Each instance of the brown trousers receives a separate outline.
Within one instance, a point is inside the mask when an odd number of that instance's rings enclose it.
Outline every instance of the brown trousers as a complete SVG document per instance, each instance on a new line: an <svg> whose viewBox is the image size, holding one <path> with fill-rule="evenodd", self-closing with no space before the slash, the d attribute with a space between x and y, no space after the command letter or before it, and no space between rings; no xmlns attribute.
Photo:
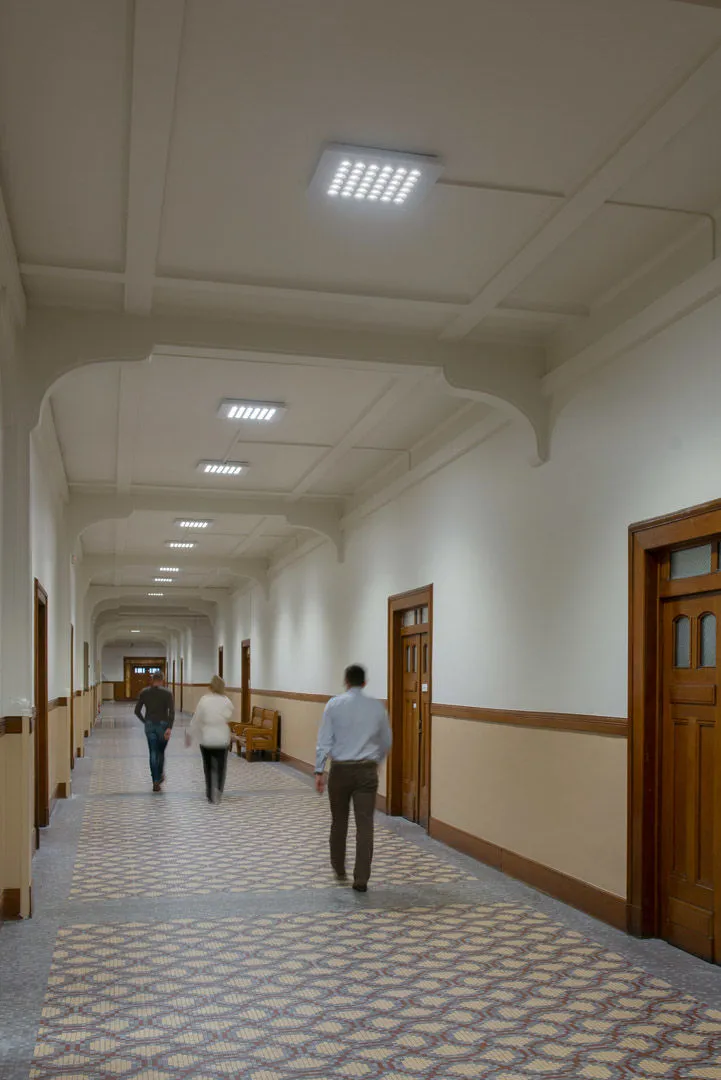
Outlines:
<svg viewBox="0 0 721 1080"><path fill-rule="evenodd" d="M373 853L374 814L378 785L378 767L374 761L355 762L332 762L330 771L328 788L332 820L330 836L330 856L332 868L339 875L345 875L346 847L350 805L352 800L356 825L356 858L354 872L354 883L366 885L370 876Z"/></svg>

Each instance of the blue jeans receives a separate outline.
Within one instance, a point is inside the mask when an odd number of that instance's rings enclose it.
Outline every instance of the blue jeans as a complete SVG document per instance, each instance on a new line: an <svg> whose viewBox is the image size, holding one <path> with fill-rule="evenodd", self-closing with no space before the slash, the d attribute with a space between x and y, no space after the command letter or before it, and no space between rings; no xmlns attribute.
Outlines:
<svg viewBox="0 0 721 1080"><path fill-rule="evenodd" d="M164 723L154 722L145 722L145 730L149 751L150 768L153 784L161 784L164 773L164 761L167 742L164 735L169 725Z"/></svg>

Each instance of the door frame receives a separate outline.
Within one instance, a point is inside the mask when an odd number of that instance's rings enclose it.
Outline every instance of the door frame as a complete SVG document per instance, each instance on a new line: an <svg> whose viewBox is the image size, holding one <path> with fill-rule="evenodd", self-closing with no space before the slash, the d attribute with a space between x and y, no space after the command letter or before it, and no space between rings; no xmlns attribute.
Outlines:
<svg viewBox="0 0 721 1080"><path fill-rule="evenodd" d="M179 711L183 713L183 704L184 682L184 659L181 655L179 665L179 674L180 696L180 706Z"/></svg>
<svg viewBox="0 0 721 1080"><path fill-rule="evenodd" d="M388 598L388 709L393 737L393 748L389 756L386 773L386 812L393 816L402 816L402 779L403 679L402 670L403 654L401 636L401 616L404 611L417 607L428 606L429 612L428 627L430 664L429 687L429 702L433 701L432 679L433 675L433 583L415 590L393 595ZM425 734L425 767L428 780L428 821L430 825L432 706L429 710L427 730Z"/></svg>
<svg viewBox="0 0 721 1080"><path fill-rule="evenodd" d="M146 666L150 665L162 667L163 677L167 682L167 657L163 656L149 657L130 657L124 656L123 661L124 683L126 700L132 700L130 697L132 669L135 665L142 665Z"/></svg>
<svg viewBox="0 0 721 1080"><path fill-rule="evenodd" d="M628 737L628 854L627 877L627 928L630 933L646 937L660 937L661 771L661 726L662 716L660 654L661 565L669 547L703 542L721 534L721 499L674 513L634 524L629 527L629 660L628 683L629 720ZM708 591L708 574L702 579L686 578L679 585L679 592L688 595Z"/></svg>
<svg viewBox="0 0 721 1080"><path fill-rule="evenodd" d="M72 771L75 767L75 681L74 660L75 638L75 629L72 623L70 625L70 693L68 701L70 739L70 767Z"/></svg>
<svg viewBox="0 0 721 1080"><path fill-rule="evenodd" d="M250 723L251 679L251 639L244 639L241 643L241 723Z"/></svg>
<svg viewBox="0 0 721 1080"><path fill-rule="evenodd" d="M47 826L50 820L50 796L48 717L49 639L48 595L36 577L34 583L34 665L35 731L35 817L36 839L39 843L39 828ZM41 641L41 609L44 613L44 642Z"/></svg>

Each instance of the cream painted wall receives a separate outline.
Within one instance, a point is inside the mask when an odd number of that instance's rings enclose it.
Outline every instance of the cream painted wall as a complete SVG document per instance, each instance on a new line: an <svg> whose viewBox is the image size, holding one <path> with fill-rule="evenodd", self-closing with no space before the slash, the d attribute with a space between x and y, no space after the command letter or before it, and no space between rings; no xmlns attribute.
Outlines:
<svg viewBox="0 0 721 1080"><path fill-rule="evenodd" d="M432 745L432 805L434 818L621 896L626 892L625 838L626 834L626 739L532 729L446 718L434 718Z"/></svg>
<svg viewBox="0 0 721 1080"><path fill-rule="evenodd" d="M24 718L22 733L3 736L0 740L0 812L4 820L3 830L4 842L0 855L2 862L0 869L0 882L4 889L20 890L20 913L22 917L30 916L30 902L34 809L33 736L30 732L29 720Z"/></svg>
<svg viewBox="0 0 721 1080"><path fill-rule="evenodd" d="M433 672L435 701L449 704L623 716L627 713L627 529L631 522L720 497L721 301L716 301L596 374L557 419L549 463L532 469L525 458L527 442L514 424L348 531L345 563L338 564L329 545L323 545L274 574L269 601L257 587L249 599L254 687L316 693L337 693L344 665L355 660L368 664L371 693L386 694L386 608L388 595L433 582L435 607ZM603 887L622 891L625 844L620 803L625 804L625 759L623 742L602 743L602 752L593 752L595 736L550 737L560 768L551 783L547 755L537 756L538 733L523 728L502 736L479 728L468 743L448 721L435 725L440 740L446 726L463 759L464 794L449 766L432 780L432 815L453 814L466 830L489 839L489 808L475 802L471 787L486 768L484 754L493 746L504 807L516 807L510 846L520 854L551 861ZM310 722L298 714L283 734L307 759L310 745ZM566 806L579 820L596 822L590 859L585 835L562 826L558 806ZM509 738L525 763L522 769L495 744ZM536 822L546 800L548 829L558 835L540 839ZM524 794L529 786L537 795L532 805ZM237 606L236 623L247 620Z"/></svg>
<svg viewBox="0 0 721 1080"><path fill-rule="evenodd" d="M49 789L51 797L55 797L59 785L66 785L68 793L71 780L70 757L71 750L70 743L69 712L67 706L59 706L49 712L48 722Z"/></svg>
<svg viewBox="0 0 721 1080"><path fill-rule="evenodd" d="M291 699L252 695L251 705L277 710L281 716L281 750L290 756L311 765L315 759L315 751L316 737L324 706L319 703L303 701L295 701Z"/></svg>

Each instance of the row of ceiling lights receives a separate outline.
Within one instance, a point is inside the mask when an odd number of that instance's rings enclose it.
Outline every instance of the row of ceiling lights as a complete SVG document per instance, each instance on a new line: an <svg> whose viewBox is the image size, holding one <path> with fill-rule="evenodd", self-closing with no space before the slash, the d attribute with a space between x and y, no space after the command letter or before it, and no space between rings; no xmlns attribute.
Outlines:
<svg viewBox="0 0 721 1080"><path fill-rule="evenodd" d="M218 411L218 416L227 420L254 423L271 423L279 420L286 410L286 406L279 402L254 401L249 399L222 399ZM205 475L222 476L239 476L248 466L247 462L220 460L202 460L196 468ZM213 522L206 519L179 519L174 523L182 529L203 530L212 526ZM174 550L192 550L197 546L195 541L170 540L165 542L167 547ZM176 579L165 576L155 576L154 584L171 584ZM179 573L180 567L159 567L159 574ZM163 591L148 591L148 596L154 598L164 598Z"/></svg>
<svg viewBox="0 0 721 1080"><path fill-rule="evenodd" d="M254 401L249 399L222 399L217 413L220 418L236 422L246 422L254 424L265 424L279 421L287 407L281 402ZM211 459L205 459L198 463L197 470L205 475L231 477L240 476L248 467L248 462Z"/></svg>

